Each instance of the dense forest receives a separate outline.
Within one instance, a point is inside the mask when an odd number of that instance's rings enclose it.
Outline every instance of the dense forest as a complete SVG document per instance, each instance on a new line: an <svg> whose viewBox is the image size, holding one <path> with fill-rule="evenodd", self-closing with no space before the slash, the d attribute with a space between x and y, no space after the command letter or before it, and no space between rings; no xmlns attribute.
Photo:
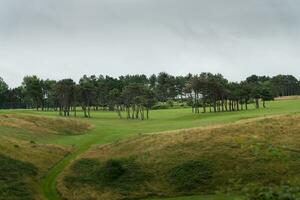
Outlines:
<svg viewBox="0 0 300 200"><path fill-rule="evenodd" d="M90 110L102 110L117 111L119 118L136 119L149 119L149 110L158 103L169 103L173 101L183 102L192 107L193 113L208 112L237 111L247 109L249 103L254 103L257 108L266 106L265 101L273 100L274 97L283 96L300 95L300 81L292 75L278 75L273 77L253 75L240 82L230 82L220 74L203 73L194 75L190 74L183 76L173 76L164 72L162 72L157 75L154 74L149 77L145 75L128 75L117 78L102 75L98 76L93 75L89 77L85 75L80 79L78 83L71 79L55 80L45 80L41 79L36 76L28 76L24 77L22 85L15 88L10 88L0 76L0 108L5 109L24 108L28 108L47 111L54 110L64 116L77 115L77 109L81 107L84 117L91 117Z"/></svg>

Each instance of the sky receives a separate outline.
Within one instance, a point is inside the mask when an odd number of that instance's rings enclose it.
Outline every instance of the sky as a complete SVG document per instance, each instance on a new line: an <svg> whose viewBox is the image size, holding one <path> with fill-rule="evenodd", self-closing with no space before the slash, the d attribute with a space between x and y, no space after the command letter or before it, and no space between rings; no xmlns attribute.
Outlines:
<svg viewBox="0 0 300 200"><path fill-rule="evenodd" d="M12 87L20 85L25 75L37 75L42 78L58 79L71 78L77 80L83 75L101 74L114 76L143 73L148 75L164 71L174 75L184 75L188 73L199 73L204 72L221 73L231 81L238 81L252 74L264 75L291 74L300 79L300 0L294 0L125 0L0 0L0 76Z"/></svg>

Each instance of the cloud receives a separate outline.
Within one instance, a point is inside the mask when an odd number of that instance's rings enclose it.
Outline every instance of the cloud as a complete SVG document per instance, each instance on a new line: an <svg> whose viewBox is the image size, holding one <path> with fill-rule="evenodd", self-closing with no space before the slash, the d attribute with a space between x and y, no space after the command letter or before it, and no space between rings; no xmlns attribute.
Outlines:
<svg viewBox="0 0 300 200"><path fill-rule="evenodd" d="M229 0L225 1L215 0L150 0L91 0L87 1L75 0L1 0L0 5L0 74L12 87L21 83L22 77L28 74L36 74L44 78L58 79L68 77L77 79L84 74L107 74L115 76L130 73L144 73L149 74L164 71L175 74L198 73L205 71L217 72L222 73L231 80L239 80L253 73L271 75L279 73L290 73L299 77L300 72L298 54L300 50L300 14L298 10L300 2L295 0Z"/></svg>

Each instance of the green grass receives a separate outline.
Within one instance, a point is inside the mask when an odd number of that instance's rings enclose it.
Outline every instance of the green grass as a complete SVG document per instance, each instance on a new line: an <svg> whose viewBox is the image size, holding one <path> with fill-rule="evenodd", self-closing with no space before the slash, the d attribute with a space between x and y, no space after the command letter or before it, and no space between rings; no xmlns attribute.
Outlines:
<svg viewBox="0 0 300 200"><path fill-rule="evenodd" d="M81 119L95 126L87 134L71 136L61 135L56 135L53 137L45 138L44 141L46 143L64 145L72 145L77 149L72 153L67 156L56 165L50 169L48 173L44 178L42 182L42 190L47 199L56 200L60 199L56 189L57 178L61 173L70 163L74 159L89 149L92 145L109 143L117 141L121 139L130 137L146 133L152 133L162 131L181 129L195 127L206 126L216 124L233 122L238 120L252 118L261 116L282 114L300 112L300 100L287 100L283 101L278 101L267 103L268 108L257 110L253 108L247 111L216 113L209 113L196 115L191 113L191 109L154 110L150 114L150 120L141 121L133 120L119 119L116 113L110 112L92 112L92 119ZM55 117L58 116L58 113L52 112L38 112L30 110L0 110L0 114L14 113L15 114L36 114ZM82 115L78 112L78 116Z"/></svg>

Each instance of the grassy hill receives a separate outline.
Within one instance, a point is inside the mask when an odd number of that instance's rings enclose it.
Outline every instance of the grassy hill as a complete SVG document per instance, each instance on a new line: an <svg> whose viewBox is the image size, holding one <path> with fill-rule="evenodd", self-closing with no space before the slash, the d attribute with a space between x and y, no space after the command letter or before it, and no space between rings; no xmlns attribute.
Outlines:
<svg viewBox="0 0 300 200"><path fill-rule="evenodd" d="M50 139L64 135L82 134L90 125L73 120L57 119L30 115L12 114L6 114L4 115L0 115L0 159L0 199L43 199L43 196L40 191L39 183L42 178L48 171L52 167L64 157L72 151L72 146L62 146L49 143Z"/></svg>
<svg viewBox="0 0 300 200"><path fill-rule="evenodd" d="M221 126L172 131L160 134L144 135L134 138L96 147L81 156L65 173L65 177L60 180L59 189L66 199L132 199L150 196L177 196L199 194L209 194L217 192L225 193L228 191L237 192L249 185L262 185L279 184L283 182L288 182L293 185L300 185L300 179L298 175L300 171L300 113L281 116L265 117L254 119L249 119Z"/></svg>
<svg viewBox="0 0 300 200"><path fill-rule="evenodd" d="M63 178L73 165L75 160L91 148L112 143L116 143L123 139L134 138L148 134L157 134L163 131L169 131L181 129L186 130L195 127L218 127L226 124L243 120L249 120L282 114L300 113L300 103L299 99L289 99L289 100L269 102L266 109L255 110L253 105L249 107L248 111L217 113L209 113L196 115L191 113L191 108L166 110L159 110L151 111L150 120L141 121L124 119L120 120L115 112L92 112L92 119L85 119L78 117L77 119L71 118L66 119L59 117L57 112L45 112L30 110L0 110L0 116L7 115L16 120L25 116L41 118L42 122L38 122L38 118L31 122L21 122L23 123L36 124L34 129L24 125L17 127L4 125L0 125L0 137L2 146L10 140L15 141L5 145L0 152L12 158L22 162L34 164L37 169L37 175L28 174L24 174L35 179L29 183L41 183L42 187L32 184L35 189L32 189L34 195L39 194L35 199L45 199L57 200L61 199L57 192L57 188L66 195L74 189L73 187L66 188ZM83 124L84 128L79 130L85 130L90 123L93 126L83 133L79 135L77 131L69 133L68 130L73 128L73 123ZM233 200L232 196L212 196L191 197L191 199L208 200L222 199ZM41 147L39 152L31 156L30 152ZM40 125L50 119L49 125ZM13 149L5 153L3 149L9 148ZM185 198L183 197L179 200L189 200L189 197ZM23 148L17 148L13 145L17 143L21 143L16 145ZM95 188L91 192L93 195L98 188ZM59 185L57 185L58 176L60 177ZM78 198L82 197L83 193L79 193ZM82 113L78 112L78 116L82 116ZM59 149L57 153L53 149ZM62 128L55 127L62 125ZM61 173L66 169L64 174ZM34 148L30 146L38 146ZM46 152L50 154L46 156ZM37 190L42 189L42 191Z"/></svg>

